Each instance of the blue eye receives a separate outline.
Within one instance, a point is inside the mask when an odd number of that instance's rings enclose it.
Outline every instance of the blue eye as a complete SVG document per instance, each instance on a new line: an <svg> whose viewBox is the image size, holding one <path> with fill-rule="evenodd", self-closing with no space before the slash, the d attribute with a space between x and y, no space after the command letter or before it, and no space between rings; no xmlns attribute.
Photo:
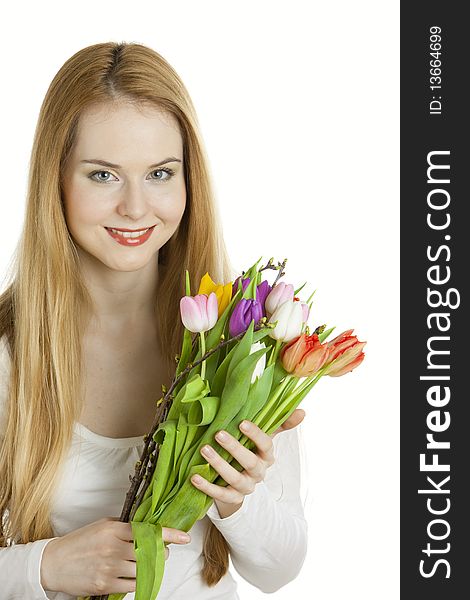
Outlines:
<svg viewBox="0 0 470 600"><path fill-rule="evenodd" d="M174 176L175 172L172 168L164 167L166 168L161 168L153 171L152 173L165 173L168 175L164 178L160 177L155 177L157 178L151 177L156 181L160 181L162 182L170 180ZM98 170L100 171L95 171L89 175L89 178L99 183L110 183L111 179L95 178L96 175L101 175L105 174L110 175L112 174L108 171L104 170Z"/></svg>
<svg viewBox="0 0 470 600"><path fill-rule="evenodd" d="M96 171L90 174L89 177L93 180L102 183L106 183L110 180L106 179L94 179L94 176L100 174L107 174L111 175L111 173L107 171L103 170L99 170L101 171Z"/></svg>
<svg viewBox="0 0 470 600"><path fill-rule="evenodd" d="M152 173L165 173L169 176L163 179L159 178L155 180L160 181L167 181L171 179L175 173L173 169L166 167L165 168L161 168L153 171Z"/></svg>

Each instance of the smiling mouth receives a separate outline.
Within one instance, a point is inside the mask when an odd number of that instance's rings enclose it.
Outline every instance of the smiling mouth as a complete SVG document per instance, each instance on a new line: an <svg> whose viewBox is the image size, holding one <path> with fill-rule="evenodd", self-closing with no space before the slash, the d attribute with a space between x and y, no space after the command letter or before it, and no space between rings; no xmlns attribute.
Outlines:
<svg viewBox="0 0 470 600"><path fill-rule="evenodd" d="M156 225L150 227L132 230L133 229L121 229L117 228L105 227L108 231L119 235L123 235L126 237L139 237L143 235L150 230L152 230Z"/></svg>
<svg viewBox="0 0 470 600"><path fill-rule="evenodd" d="M133 245L139 245L144 242L149 238L153 231L156 226L156 225L146 229L125 231L124 231L108 227L105 227L109 235L121 244L126 246Z"/></svg>

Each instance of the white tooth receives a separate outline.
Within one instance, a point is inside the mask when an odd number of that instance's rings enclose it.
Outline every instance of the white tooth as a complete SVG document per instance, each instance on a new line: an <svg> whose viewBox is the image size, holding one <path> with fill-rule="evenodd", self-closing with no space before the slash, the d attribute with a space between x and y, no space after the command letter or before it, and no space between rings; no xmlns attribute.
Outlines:
<svg viewBox="0 0 470 600"><path fill-rule="evenodd" d="M113 229L111 229L112 232L122 236L126 238L136 238L142 235L148 231L148 229L135 232L124 232Z"/></svg>

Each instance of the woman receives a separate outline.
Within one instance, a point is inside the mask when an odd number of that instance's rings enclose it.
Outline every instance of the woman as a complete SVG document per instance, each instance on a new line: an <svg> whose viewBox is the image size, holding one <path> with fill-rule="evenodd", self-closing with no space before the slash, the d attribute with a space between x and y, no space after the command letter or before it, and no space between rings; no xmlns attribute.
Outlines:
<svg viewBox="0 0 470 600"><path fill-rule="evenodd" d="M143 45L111 42L86 47L67 60L52 81L41 108L32 152L25 223L10 284L0 298L0 516L0 576L3 597L72 599L79 595L135 592L136 565L131 525L117 520L121 509L134 467L153 419L162 384L169 386L183 334L178 301L184 289L184 270L189 269L194 283L208 270L215 281L227 282L236 276L227 258L196 115L186 89L174 70L160 55ZM298 409L274 436L268 436L252 424L248 436L256 442L256 452L248 451L232 438L222 443L245 469L241 474L215 454L204 455L229 485L225 487L192 482L215 500L205 518L196 523L185 540L178 537L185 532L163 528L163 539L171 545L159 598L227 599L237 599L236 584L228 569L228 555L242 577L265 592L273 592L296 577L305 558L307 533L299 491L299 451L296 427L305 415Z"/></svg>

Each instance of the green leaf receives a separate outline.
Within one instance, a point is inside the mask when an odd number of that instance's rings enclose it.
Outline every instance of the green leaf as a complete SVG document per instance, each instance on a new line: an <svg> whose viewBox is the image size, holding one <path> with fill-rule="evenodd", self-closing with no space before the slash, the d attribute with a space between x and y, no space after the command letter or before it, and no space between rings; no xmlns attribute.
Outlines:
<svg viewBox="0 0 470 600"><path fill-rule="evenodd" d="M272 384L272 388L271 388L273 392L276 390L280 383L288 374L288 373L284 368L281 361L280 360L276 360L275 364L275 368L273 376Z"/></svg>
<svg viewBox="0 0 470 600"><path fill-rule="evenodd" d="M207 462L202 465L196 465L191 468L181 488L166 508L158 518L158 522L163 526L189 531L194 524L200 517L206 504L207 495L195 487L190 478L196 473L207 479L209 474L210 466ZM154 522L152 517L149 522Z"/></svg>
<svg viewBox="0 0 470 600"><path fill-rule="evenodd" d="M152 478L152 493L151 514L153 514L158 504L167 485L168 480L171 476L173 471L172 467L174 462L174 457L176 438L176 421L172 420L168 420L160 424L153 437L156 443L160 445L159 453L156 466Z"/></svg>
<svg viewBox="0 0 470 600"><path fill-rule="evenodd" d="M253 342L254 319L252 319L245 333L241 339L238 344L235 345L234 353L227 372L227 379L229 379L234 369L245 357L249 355Z"/></svg>
<svg viewBox="0 0 470 600"><path fill-rule="evenodd" d="M259 263L262 259L263 257L261 256L243 275L240 279L240 282L243 277L243 279L250 278L250 280L253 280L258 271L257 267Z"/></svg>
<svg viewBox="0 0 470 600"><path fill-rule="evenodd" d="M217 370L211 384L212 393L215 395L220 397L225 386L230 364L236 353L238 345L234 343L233 347L229 351L220 365ZM252 343L260 341L267 336L269 332L269 328L263 328L253 332ZM248 354L245 346L245 356ZM242 339L244 339L244 335Z"/></svg>
<svg viewBox="0 0 470 600"><path fill-rule="evenodd" d="M310 307L312 303L311 300L316 292L316 290L314 290L307 300L306 303L307 305L308 303Z"/></svg>
<svg viewBox="0 0 470 600"><path fill-rule="evenodd" d="M190 376L185 384L180 390L174 399L166 419L173 419L177 420L179 416L181 408L181 403L203 397L210 393L210 388L209 383L201 378L200 374L196 373Z"/></svg>
<svg viewBox="0 0 470 600"><path fill-rule="evenodd" d="M274 369L274 363L264 370L262 374L250 387L246 403L244 403L237 414L233 419L224 429L239 441L244 436L239 427L240 423L245 419L251 421L258 412L265 404L270 393L271 385ZM230 464L232 464L233 457L230 452L215 442L213 445L220 456Z"/></svg>
<svg viewBox="0 0 470 600"><path fill-rule="evenodd" d="M336 327L332 327L326 330L322 333L318 335L318 338L321 343L328 337L335 328Z"/></svg>
<svg viewBox="0 0 470 600"><path fill-rule="evenodd" d="M218 410L220 403L220 398L216 396L207 396L192 403L188 415L188 425L195 425L199 426L206 425L212 422Z"/></svg>
<svg viewBox="0 0 470 600"><path fill-rule="evenodd" d="M198 463L202 458L200 454L200 448L207 443L211 444L214 442L213 437L218 430L226 427L239 411L246 401L251 383L251 378L257 362L269 349L263 348L245 357L233 370L227 381L221 396L220 407L215 418L209 426L195 448L193 455L189 463L189 468Z"/></svg>
<svg viewBox="0 0 470 600"><path fill-rule="evenodd" d="M221 395L226 381L228 369L235 352L236 346L235 344L227 354L218 368L213 378L211 386L213 394L220 397Z"/></svg>
<svg viewBox="0 0 470 600"><path fill-rule="evenodd" d="M192 336L190 331L185 328L184 331L182 348L175 374L177 378L181 372L185 369L189 361L191 356L192 344Z"/></svg>
<svg viewBox="0 0 470 600"><path fill-rule="evenodd" d="M302 284L302 286L295 290L294 291L294 297L298 296L298 294L306 284L308 282L304 282L304 284Z"/></svg>
<svg viewBox="0 0 470 600"><path fill-rule="evenodd" d="M250 280L250 281L243 294L242 298L245 299L250 299L255 300L256 298L257 282L257 277L255 272ZM248 276L245 274L244 279Z"/></svg>
<svg viewBox="0 0 470 600"><path fill-rule="evenodd" d="M131 521L136 559L136 585L135 600L155 600L159 591L163 577L165 561L165 549L162 534L162 527L160 523L154 524L147 522L137 522Z"/></svg>
<svg viewBox="0 0 470 600"><path fill-rule="evenodd" d="M262 430L271 435L276 429L285 422L298 406L303 399L311 390L321 378L321 376L317 379L313 379L302 391L296 394L294 391L293 396L285 406L280 410L274 411L271 417L270 422L266 423Z"/></svg>
<svg viewBox="0 0 470 600"><path fill-rule="evenodd" d="M205 380L212 381L216 370L218 365L219 360L221 352L219 348L217 351L210 355L210 357L205 361L206 365L205 376Z"/></svg>
<svg viewBox="0 0 470 600"><path fill-rule="evenodd" d="M187 431L187 421L186 414L182 411L179 416L178 421L176 428L176 433L175 450L173 456L173 470L174 470L179 459L181 451L184 445L186 439Z"/></svg>

